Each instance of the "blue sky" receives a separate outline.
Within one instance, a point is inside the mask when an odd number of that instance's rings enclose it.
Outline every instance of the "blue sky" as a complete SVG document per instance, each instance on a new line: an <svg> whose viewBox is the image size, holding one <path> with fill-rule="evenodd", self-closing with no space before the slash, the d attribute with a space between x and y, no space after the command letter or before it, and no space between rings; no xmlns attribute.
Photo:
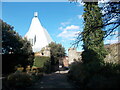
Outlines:
<svg viewBox="0 0 120 90"><path fill-rule="evenodd" d="M34 15L34 12L38 11L38 16L41 23L44 28L46 28L52 38L56 43L60 43L64 46L67 51L71 46L71 44L75 38L77 33L81 32L83 29L83 20L82 16L83 12L83 6L79 4L66 2L3 2L2 5L2 20L7 23L13 26L14 26L15 31L19 33L22 36L24 36L27 32L31 23L31 21ZM111 40L112 44L114 42L116 42L116 37L108 37L108 38L105 42L105 43L109 43ZM81 44L82 46L82 41L79 47L78 46L78 51L81 51L82 49Z"/></svg>
<svg viewBox="0 0 120 90"><path fill-rule="evenodd" d="M83 12L83 7L78 4L66 2L34 2L36 3L30 2L21 2L17 3L9 2L4 3L6 2L2 3L2 17L3 21L4 21L13 26L14 26L14 29L22 36L24 36L27 32L31 23L31 21L33 17L34 12L37 11L39 15L39 20L40 20L42 25L46 28L53 40L57 43L61 43L66 49L66 50L72 45L69 43L72 43L74 39L75 35L78 31L82 30L83 26L83 20L81 16Z"/></svg>

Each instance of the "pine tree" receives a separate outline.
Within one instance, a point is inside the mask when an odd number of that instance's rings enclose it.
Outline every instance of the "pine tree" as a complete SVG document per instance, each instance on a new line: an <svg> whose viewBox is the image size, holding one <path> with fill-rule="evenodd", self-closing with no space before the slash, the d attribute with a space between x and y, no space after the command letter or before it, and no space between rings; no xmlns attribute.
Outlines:
<svg viewBox="0 0 120 90"><path fill-rule="evenodd" d="M96 2L85 2L84 8L85 6L84 11L85 11L83 15L84 17L84 30L82 34L83 43L83 47L84 51L82 55L82 57L83 63L87 63L93 61L95 61L102 62L106 54L104 47L103 38L105 33L104 32L102 29L103 28L93 28L103 24L102 21L102 16L100 12L100 8L98 7L98 3Z"/></svg>

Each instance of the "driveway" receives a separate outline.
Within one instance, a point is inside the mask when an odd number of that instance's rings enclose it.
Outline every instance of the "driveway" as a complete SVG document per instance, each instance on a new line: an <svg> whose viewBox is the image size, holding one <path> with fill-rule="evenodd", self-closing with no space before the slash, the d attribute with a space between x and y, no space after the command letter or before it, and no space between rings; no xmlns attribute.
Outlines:
<svg viewBox="0 0 120 90"><path fill-rule="evenodd" d="M67 81L67 75L66 77L67 71L61 71L59 72L58 70L57 72L50 74L46 74L41 78L43 79L41 79L32 86L29 88L33 89L37 89L48 88L70 88L73 89L71 88L75 89L73 85Z"/></svg>

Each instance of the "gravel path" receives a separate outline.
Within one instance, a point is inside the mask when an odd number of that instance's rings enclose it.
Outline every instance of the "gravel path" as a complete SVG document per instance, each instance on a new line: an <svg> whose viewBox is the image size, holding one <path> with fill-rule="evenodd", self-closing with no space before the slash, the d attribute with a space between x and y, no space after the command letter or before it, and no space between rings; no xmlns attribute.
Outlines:
<svg viewBox="0 0 120 90"><path fill-rule="evenodd" d="M66 75L67 71L60 71L60 74L59 71L56 72L51 74L45 74L42 79L41 79L36 83L32 86L29 88L36 89L49 88L73 88L71 89L75 90L74 86L70 83L67 81L67 79Z"/></svg>

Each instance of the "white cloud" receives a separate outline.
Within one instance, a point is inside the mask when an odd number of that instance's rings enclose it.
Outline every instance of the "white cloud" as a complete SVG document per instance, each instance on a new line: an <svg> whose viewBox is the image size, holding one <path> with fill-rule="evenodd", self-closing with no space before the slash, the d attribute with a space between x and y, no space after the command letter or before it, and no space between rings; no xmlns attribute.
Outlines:
<svg viewBox="0 0 120 90"><path fill-rule="evenodd" d="M75 36L76 37L78 33L80 33L79 29L80 31L80 27L79 26L71 25L64 28L62 27L58 28L62 30L63 30L59 35L58 33L57 37L61 37L63 39L71 40L75 40Z"/></svg>
<svg viewBox="0 0 120 90"><path fill-rule="evenodd" d="M85 4L81 1L83 0L78 0L79 5L77 6L83 6Z"/></svg>
<svg viewBox="0 0 120 90"><path fill-rule="evenodd" d="M115 31L110 34L114 35L120 35L120 32L116 31Z"/></svg>
<svg viewBox="0 0 120 90"><path fill-rule="evenodd" d="M63 29L65 30L79 30L81 28L78 26L73 25L69 26L67 26L67 27Z"/></svg>
<svg viewBox="0 0 120 90"><path fill-rule="evenodd" d="M105 3L111 0L98 0L98 5L100 3ZM82 0L78 0L79 5L77 6L83 6L85 3L84 4ZM91 0L91 2L92 2L92 1ZM97 0L96 0L96 1L97 1Z"/></svg>
<svg viewBox="0 0 120 90"><path fill-rule="evenodd" d="M74 41L77 39L75 38L70 38L72 39L68 39Z"/></svg>
<svg viewBox="0 0 120 90"><path fill-rule="evenodd" d="M66 41L71 40L75 40L75 38L76 38L78 33L80 32L80 26L74 25L70 25L72 22L74 18L70 19L65 22L60 23L61 26L57 29L61 30L61 33L58 34L57 37L62 38L63 41L62 42L65 40ZM78 18L78 15L76 15L77 17ZM80 14L79 17L80 19ZM75 18L76 18L76 17L75 16ZM79 19L77 19L77 20L78 20Z"/></svg>
<svg viewBox="0 0 120 90"><path fill-rule="evenodd" d="M101 3L105 3L111 0L98 0L98 4Z"/></svg>
<svg viewBox="0 0 120 90"><path fill-rule="evenodd" d="M61 30L79 30L81 28L79 26L71 25L70 26L66 26L66 28L63 28L62 26L57 29Z"/></svg>
<svg viewBox="0 0 120 90"><path fill-rule="evenodd" d="M108 23L114 22L117 21L117 17L116 19L115 17L111 19Z"/></svg>
<svg viewBox="0 0 120 90"><path fill-rule="evenodd" d="M77 31L69 31L65 30L59 34L58 37L66 38L70 38L70 39L75 37L79 32Z"/></svg>
<svg viewBox="0 0 120 90"><path fill-rule="evenodd" d="M70 21L66 21L68 22L62 22L61 24L62 26L66 26L66 25L70 24Z"/></svg>
<svg viewBox="0 0 120 90"><path fill-rule="evenodd" d="M63 27L60 27L57 29L62 30L63 30Z"/></svg>
<svg viewBox="0 0 120 90"><path fill-rule="evenodd" d="M83 19L83 16L81 15L77 15L78 19Z"/></svg>
<svg viewBox="0 0 120 90"><path fill-rule="evenodd" d="M105 40L105 44L112 44L120 42L117 38L116 40Z"/></svg>

